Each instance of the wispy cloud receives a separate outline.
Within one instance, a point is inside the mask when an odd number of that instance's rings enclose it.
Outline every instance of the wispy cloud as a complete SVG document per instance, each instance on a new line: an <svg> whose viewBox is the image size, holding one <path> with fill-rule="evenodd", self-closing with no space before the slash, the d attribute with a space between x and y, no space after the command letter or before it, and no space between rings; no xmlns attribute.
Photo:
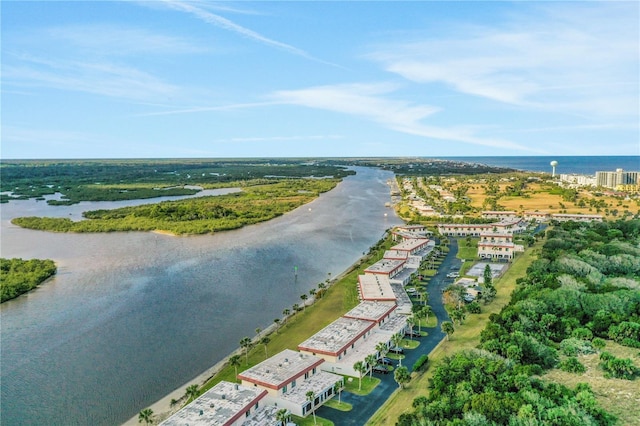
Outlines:
<svg viewBox="0 0 640 426"><path fill-rule="evenodd" d="M156 116L175 115L207 112L220 111L229 111L233 110L254 108L284 104L283 102L269 101L265 102L261 102L243 103L223 105L213 106L189 107L178 109L174 109L162 111L146 113L136 114L137 117Z"/></svg>
<svg viewBox="0 0 640 426"><path fill-rule="evenodd" d="M46 28L30 36L36 38L46 37L58 43L65 45L67 49L74 49L92 57L99 56L119 57L119 56L143 54L147 55L158 54L187 54L200 53L206 51L202 44L181 37L153 32L143 28L129 27L121 25L107 24L80 24Z"/></svg>
<svg viewBox="0 0 640 426"><path fill-rule="evenodd" d="M43 87L58 90L89 93L111 97L134 100L163 99L173 96L179 91L178 87L165 82L161 79L151 74L132 67L117 65L106 62L87 62L52 60L23 56L20 65L7 65L3 67L3 84L15 87Z"/></svg>
<svg viewBox="0 0 640 426"><path fill-rule="evenodd" d="M421 121L440 110L436 107L425 105L414 105L404 101L386 98L390 93L396 89L396 85L386 84L352 84L348 85L340 85L320 86L297 90L281 91L273 93L272 98L278 102L337 112L355 116L372 121L392 130L421 137L440 140L461 142L470 144L515 149L525 151L532 151L531 149L506 140L479 137L468 128L457 127L453 128L445 128L423 124Z"/></svg>
<svg viewBox="0 0 640 426"><path fill-rule="evenodd" d="M161 3L169 8L190 14L207 23L222 29L233 32L249 39L287 52L313 61L333 66L339 66L339 65L317 58L306 51L289 44L270 38L248 28L242 26L218 14L213 13L203 7L196 6L197 2L195 3L177 0L161 0Z"/></svg>
<svg viewBox="0 0 640 426"><path fill-rule="evenodd" d="M387 70L416 83L444 83L458 92L518 106L555 111L570 114L587 114L591 116L626 116L637 114L638 98L638 4L634 2L607 2L603 3L560 5L551 4L528 6L526 15L513 16L505 23L490 27L455 26L450 33L437 38L413 36L411 40L398 41L375 47L368 57L381 64ZM636 85L630 90L629 85Z"/></svg>

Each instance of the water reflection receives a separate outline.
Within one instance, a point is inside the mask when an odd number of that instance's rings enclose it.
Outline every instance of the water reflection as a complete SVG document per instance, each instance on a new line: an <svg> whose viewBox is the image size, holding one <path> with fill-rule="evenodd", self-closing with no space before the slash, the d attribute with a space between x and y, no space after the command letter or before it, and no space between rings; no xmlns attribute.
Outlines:
<svg viewBox="0 0 640 426"><path fill-rule="evenodd" d="M21 229L10 224L9 219L17 215L79 215L83 210L108 207L83 206L53 207L40 202L9 203L2 206L2 257L53 258L59 266L58 276L36 291L2 305L1 330L2 417L5 424L114 424L123 422L140 410L208 368L236 348L241 337L254 335L255 327L266 327L287 308L301 301L299 296L326 279L329 272L334 276L343 271L399 220L384 204L390 200L386 182L391 173L357 167L357 175L346 178L338 187L306 206L271 221L238 230L205 236L177 237L151 233L60 234Z"/></svg>

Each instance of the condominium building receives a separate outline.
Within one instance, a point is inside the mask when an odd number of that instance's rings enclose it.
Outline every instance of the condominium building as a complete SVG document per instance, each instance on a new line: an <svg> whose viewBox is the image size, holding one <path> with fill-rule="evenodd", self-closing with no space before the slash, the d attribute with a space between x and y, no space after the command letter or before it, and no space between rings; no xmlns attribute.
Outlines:
<svg viewBox="0 0 640 426"><path fill-rule="evenodd" d="M635 185L640 184L640 172L636 171L632 171L626 172L622 169L616 169L616 172L602 171L596 172L596 185L611 188L615 188L619 185Z"/></svg>
<svg viewBox="0 0 640 426"><path fill-rule="evenodd" d="M194 426L206 425L225 426L238 426L243 424L257 411L264 405L264 399L267 395L267 391L263 389L245 386L224 381L219 383L182 409L161 423L161 426L183 426L187 425Z"/></svg>

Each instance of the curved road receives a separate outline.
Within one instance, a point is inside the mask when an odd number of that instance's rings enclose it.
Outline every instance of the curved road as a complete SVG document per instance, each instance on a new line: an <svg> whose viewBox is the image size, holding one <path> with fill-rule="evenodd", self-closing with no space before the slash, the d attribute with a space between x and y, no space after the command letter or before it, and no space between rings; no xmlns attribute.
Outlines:
<svg viewBox="0 0 640 426"><path fill-rule="evenodd" d="M388 374L375 374L381 381L369 395L359 396L346 392L342 393L341 400L352 405L352 411L344 412L324 406L320 407L315 413L319 416L331 420L336 425L351 425L360 426L365 424L369 419L382 405L398 387L393 376L393 371ZM446 276L454 266L460 267L463 262L455 257L459 249L456 239L450 239L449 252L444 259L437 272L432 278L427 288L431 308L438 319L438 323L450 320L442 302L442 290L454 281ZM445 336L440 327L426 329L428 335L420 338L420 344L415 350L405 350L405 357L402 361L402 365L406 366L410 369L421 355L430 353Z"/></svg>

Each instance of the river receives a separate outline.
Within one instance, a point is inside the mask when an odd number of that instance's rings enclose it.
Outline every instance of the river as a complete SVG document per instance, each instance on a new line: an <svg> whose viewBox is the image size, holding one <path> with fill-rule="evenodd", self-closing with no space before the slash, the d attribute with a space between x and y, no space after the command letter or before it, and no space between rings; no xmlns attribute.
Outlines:
<svg viewBox="0 0 640 426"><path fill-rule="evenodd" d="M122 202L84 203L80 206L51 206L31 200L1 205L1 257L50 258L58 264L58 274L33 292L2 304L0 340L1 422L7 425L118 425L165 395L198 376L238 347L241 337L254 337L256 327L265 328L319 283L349 268L389 227L402 223L384 204L391 199L386 181L394 176L390 172L356 167L357 175L347 177L336 188L308 204L274 220L233 231L203 236L177 237L152 233L62 234L21 229L10 224L11 217L28 215L78 217L79 211L120 206Z"/></svg>

